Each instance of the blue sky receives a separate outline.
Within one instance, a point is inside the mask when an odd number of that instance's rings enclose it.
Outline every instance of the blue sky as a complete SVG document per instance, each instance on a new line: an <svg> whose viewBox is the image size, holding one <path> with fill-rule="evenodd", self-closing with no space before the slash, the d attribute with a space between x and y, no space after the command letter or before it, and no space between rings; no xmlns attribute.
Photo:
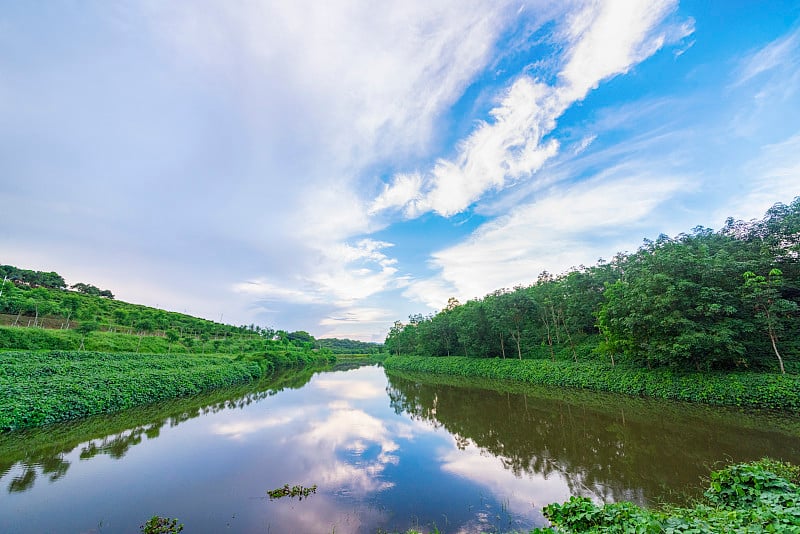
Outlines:
<svg viewBox="0 0 800 534"><path fill-rule="evenodd" d="M63 2L7 2L0 11L0 263L60 272L71 284L82 280L111 290L121 299L233 323L306 330L318 337L347 337L381 342L393 321L443 308L450 296L465 301L504 287L532 283L543 269L555 273L638 248L644 238L679 233L700 225L719 229L726 217L757 218L774 202L789 202L800 193L800 6L797 2L557 1L298 1Z"/></svg>

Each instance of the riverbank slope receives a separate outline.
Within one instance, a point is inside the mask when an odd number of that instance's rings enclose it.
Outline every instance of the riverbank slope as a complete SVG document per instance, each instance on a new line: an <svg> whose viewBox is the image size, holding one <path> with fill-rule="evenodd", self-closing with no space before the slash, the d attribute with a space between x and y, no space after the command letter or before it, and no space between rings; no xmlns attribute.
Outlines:
<svg viewBox="0 0 800 534"><path fill-rule="evenodd" d="M23 429L105 413L111 413L168 399L187 396L222 387L245 383L270 374L279 368L329 363L334 359L333 355L310 352L264 352L237 356L213 354L168 354L114 353L79 351L0 351L0 433Z"/></svg>

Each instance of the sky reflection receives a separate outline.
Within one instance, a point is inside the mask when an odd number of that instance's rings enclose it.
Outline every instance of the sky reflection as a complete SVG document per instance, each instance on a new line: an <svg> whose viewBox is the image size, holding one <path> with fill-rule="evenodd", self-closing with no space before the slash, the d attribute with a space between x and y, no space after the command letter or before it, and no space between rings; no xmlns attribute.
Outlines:
<svg viewBox="0 0 800 534"><path fill-rule="evenodd" d="M372 533L438 529L444 533L524 530L544 524L540 507L578 492L599 501L623 498L646 502L662 484L682 485L724 454L744 459L750 454L800 454L797 435L738 425L747 418L704 419L703 414L624 398L603 397L599 408L574 393L562 392L565 399L507 394L475 387L439 385L393 376L390 382L380 367L364 367L344 372L321 372L277 393L263 389L231 392L230 402L184 401L161 412L149 407L138 419L131 412L14 436L0 436L0 487L8 490L0 499L0 532L135 532L152 514L179 518L189 532ZM266 491L286 485L318 486L317 492L302 501L286 498L270 502ZM713 427L719 439L705 440L691 430ZM666 464L673 455L680 465Z"/></svg>

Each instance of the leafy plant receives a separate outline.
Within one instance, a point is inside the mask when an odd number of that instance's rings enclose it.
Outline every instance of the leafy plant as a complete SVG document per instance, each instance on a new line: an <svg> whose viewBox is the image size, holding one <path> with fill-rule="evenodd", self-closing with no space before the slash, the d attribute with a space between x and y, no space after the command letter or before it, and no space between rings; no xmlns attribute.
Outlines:
<svg viewBox="0 0 800 534"><path fill-rule="evenodd" d="M154 516L140 527L142 534L176 534L184 530L184 526L182 523L178 525L178 520L158 516Z"/></svg>
<svg viewBox="0 0 800 534"><path fill-rule="evenodd" d="M779 532L800 533L800 489L791 479L797 479L800 472L797 467L768 459L755 462L734 465L712 473L711 485L705 494L706 502L698 503L692 508L668 508L662 511L644 509L627 502L597 505L587 498L573 497L563 504L553 503L542 510L551 523L553 527L536 529L536 533L554 532L565 533L661 533L676 534L681 533L708 534L722 532Z"/></svg>
<svg viewBox="0 0 800 534"><path fill-rule="evenodd" d="M310 487L306 487L299 485L290 486L288 483L283 486L266 492L272 500L279 499L287 496L291 498L297 497L300 500L316 492L317 488L316 484Z"/></svg>

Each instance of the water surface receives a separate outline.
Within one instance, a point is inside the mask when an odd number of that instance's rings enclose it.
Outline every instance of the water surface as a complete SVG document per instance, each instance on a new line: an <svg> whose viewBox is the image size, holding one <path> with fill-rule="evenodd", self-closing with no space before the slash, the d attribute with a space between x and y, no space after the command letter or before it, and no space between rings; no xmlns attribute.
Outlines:
<svg viewBox="0 0 800 534"><path fill-rule="evenodd" d="M303 372L252 385L34 431L0 436L0 532L135 532L152 514L178 518L187 526L185 532L364 533L438 528L443 532L507 532L544 524L540 506L580 493L601 502L626 499L645 504L686 498L685 490L697 494L701 479L716 462L751 460L767 455L800 463L800 420L659 401L512 385L386 373L377 366L335 372ZM309 498L270 501L265 492L288 483L319 487Z"/></svg>

